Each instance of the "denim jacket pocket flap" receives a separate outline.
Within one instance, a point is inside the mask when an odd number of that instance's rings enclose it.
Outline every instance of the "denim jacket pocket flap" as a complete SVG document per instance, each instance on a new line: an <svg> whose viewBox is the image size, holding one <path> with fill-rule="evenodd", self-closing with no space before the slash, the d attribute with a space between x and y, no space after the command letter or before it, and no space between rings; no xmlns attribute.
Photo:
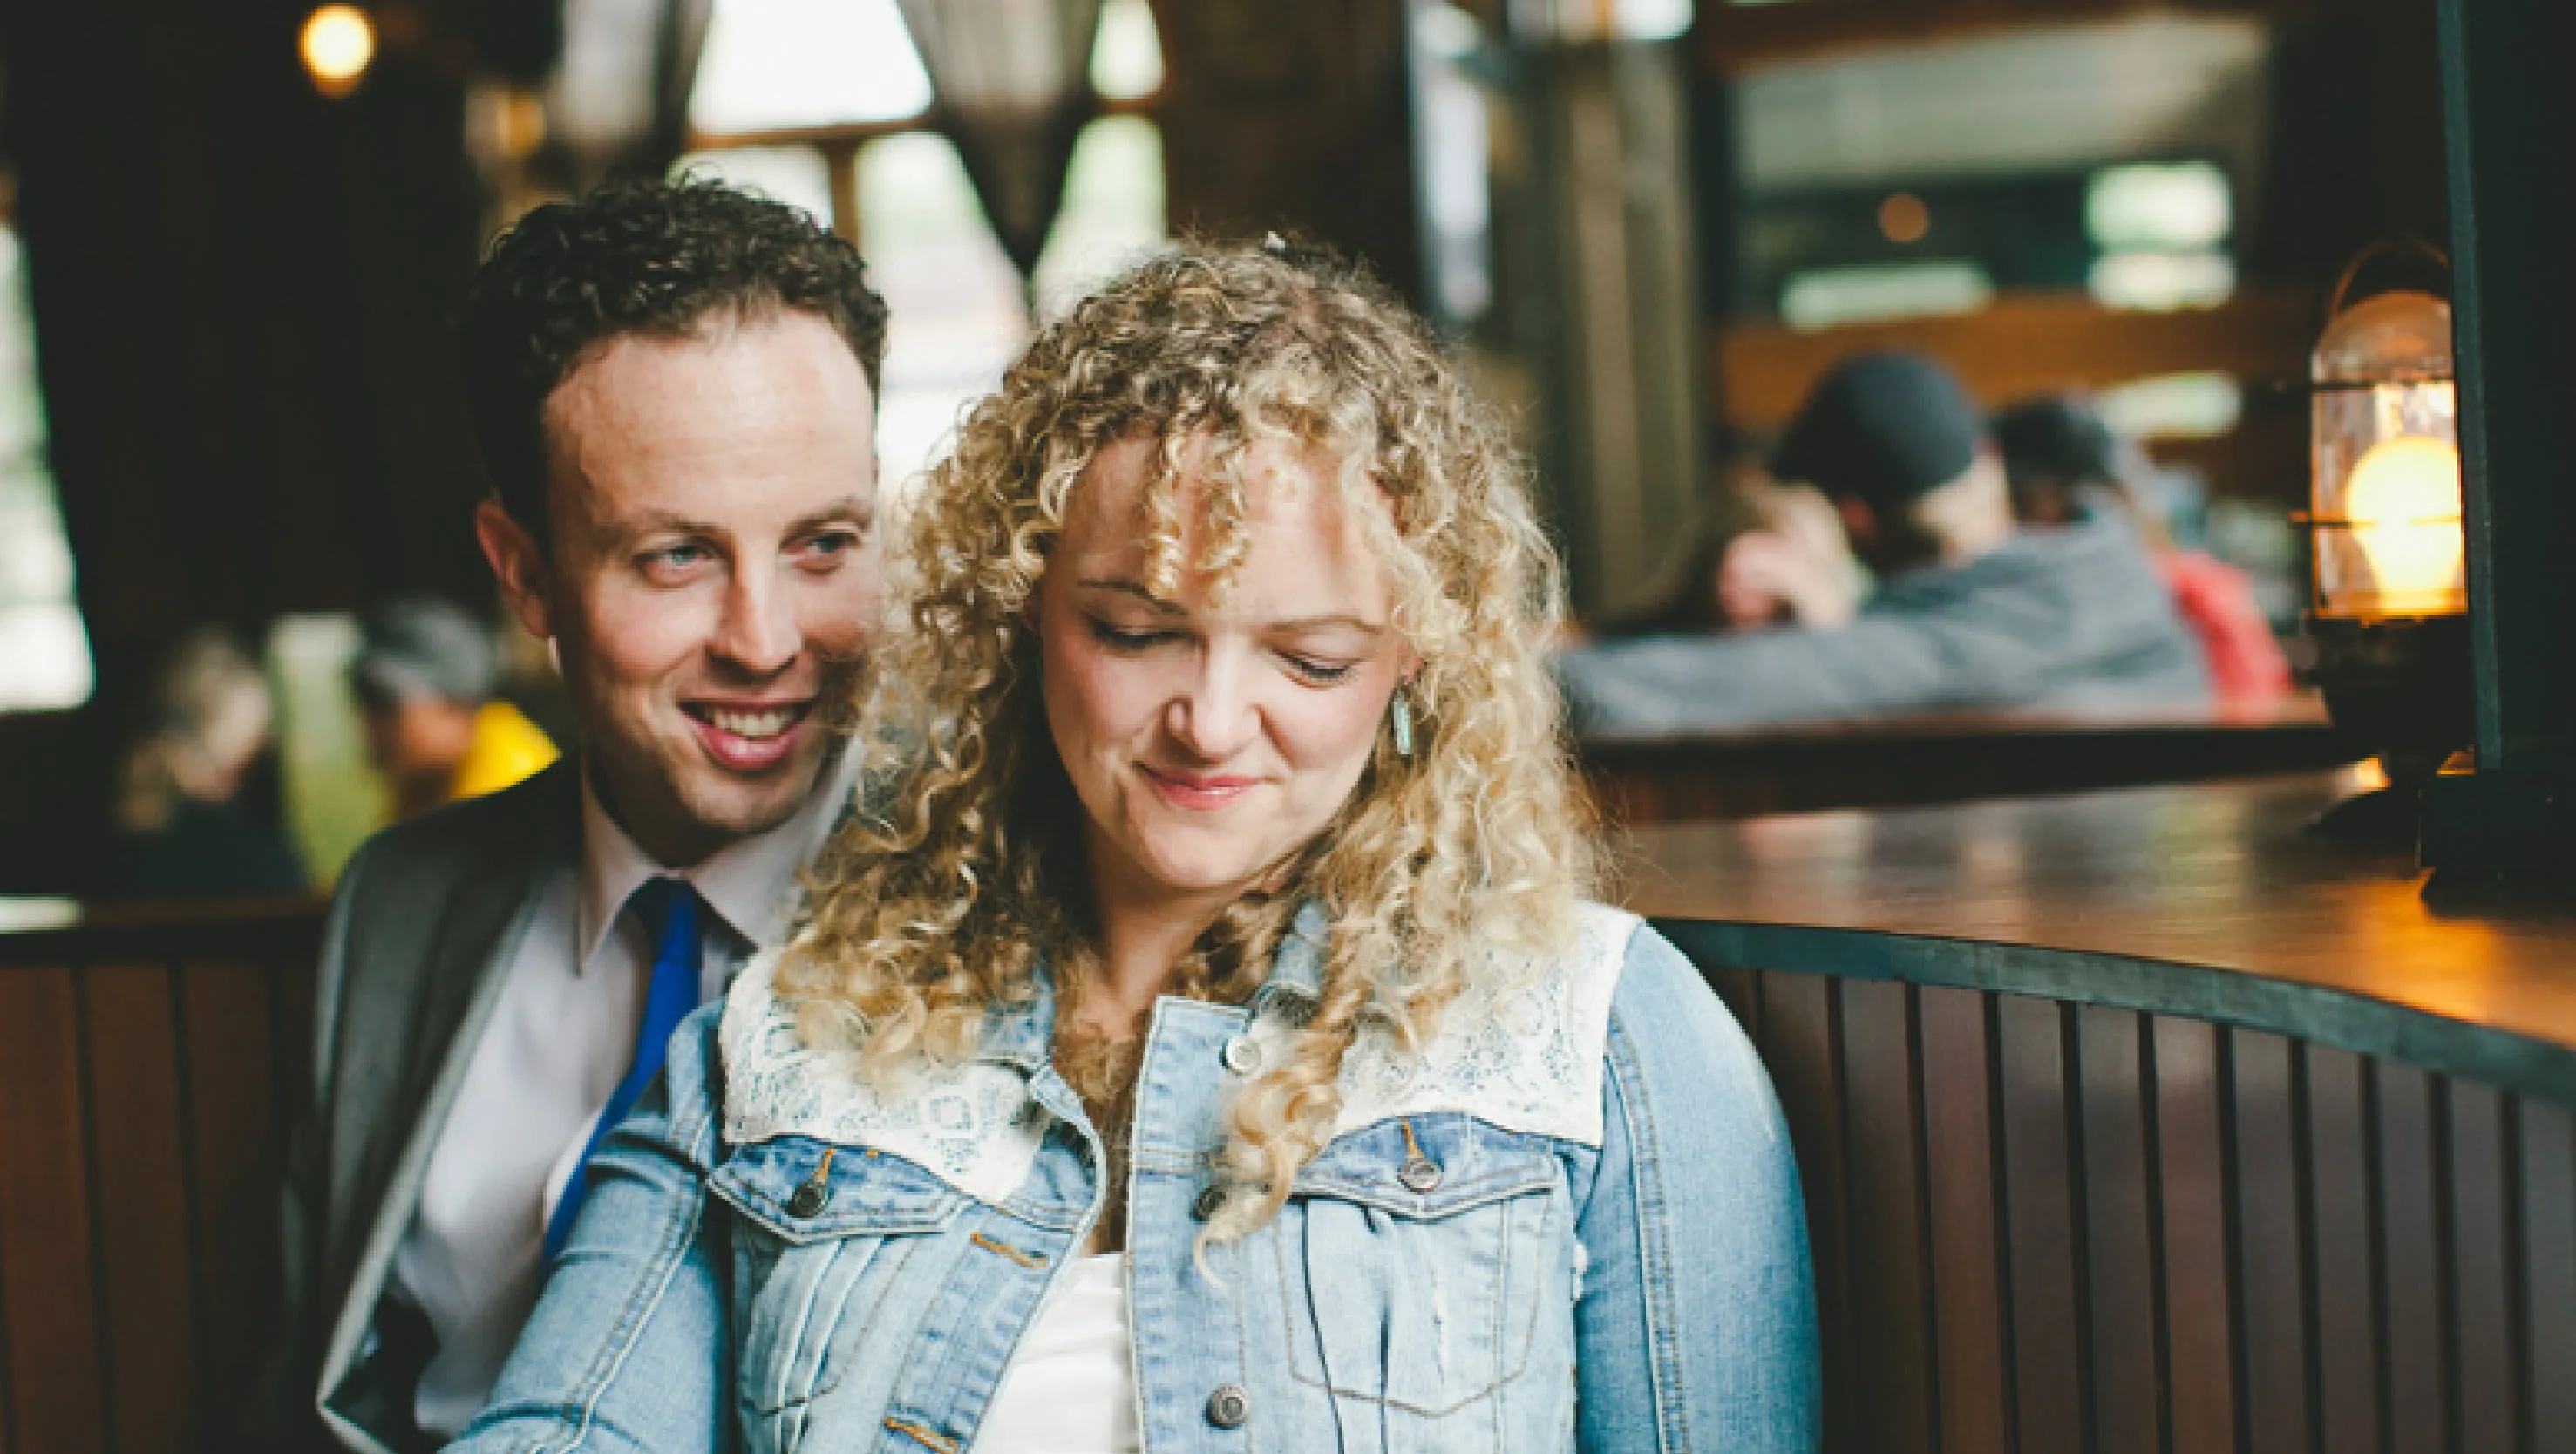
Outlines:
<svg viewBox="0 0 2576 1454"><path fill-rule="evenodd" d="M788 1243L798 1245L853 1236L886 1236L933 1233L948 1228L971 1198L907 1159L869 1149L835 1146L806 1137L790 1136L731 1148L709 1183L713 1193L738 1213Z"/></svg>
<svg viewBox="0 0 2576 1454"><path fill-rule="evenodd" d="M1509 1132L1460 1113L1437 1113L1386 1120L1337 1138L1296 1176L1292 1196L1327 1198L1370 1206L1409 1220L1433 1221L1556 1185L1562 1173L1551 1142L1545 1138Z"/></svg>

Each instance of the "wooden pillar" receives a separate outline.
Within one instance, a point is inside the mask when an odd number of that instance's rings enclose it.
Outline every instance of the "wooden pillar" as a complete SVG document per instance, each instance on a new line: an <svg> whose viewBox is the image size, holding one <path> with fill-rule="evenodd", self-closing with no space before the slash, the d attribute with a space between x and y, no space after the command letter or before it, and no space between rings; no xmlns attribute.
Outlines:
<svg viewBox="0 0 2576 1454"><path fill-rule="evenodd" d="M1535 292L1519 304L1521 347L1539 370L1540 469L1566 550L1575 608L1586 616L1633 605L1633 594L1654 576L1692 511L1701 466L1696 296L1687 164L1688 105L1681 50L1670 44L1590 43L1549 47L1529 53L1523 104L1532 173L1514 231L1536 255L1525 270Z"/></svg>
<svg viewBox="0 0 2576 1454"><path fill-rule="evenodd" d="M1165 52L1165 88L1154 113L1162 131L1168 215L1175 234L1221 240L1259 239L1265 232L1299 233L1365 259L1388 285L1420 306L1422 270L1413 171L1404 0L1153 0Z"/></svg>
<svg viewBox="0 0 2576 1454"><path fill-rule="evenodd" d="M2564 873L2576 862L2576 626L2576 467L2566 424L2567 401L2576 395L2576 287L2566 270L2575 205L2566 180L2576 173L2576 90L2565 82L2563 59L2576 49L2576 11L2560 0L2441 0L2440 27L2477 720L2475 772L2438 777L2427 793L2423 852L2446 879Z"/></svg>

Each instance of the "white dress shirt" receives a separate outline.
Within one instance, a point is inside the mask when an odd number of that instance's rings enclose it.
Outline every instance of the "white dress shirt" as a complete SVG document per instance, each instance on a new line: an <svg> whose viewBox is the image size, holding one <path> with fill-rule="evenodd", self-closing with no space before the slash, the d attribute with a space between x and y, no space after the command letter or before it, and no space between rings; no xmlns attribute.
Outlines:
<svg viewBox="0 0 2576 1454"><path fill-rule="evenodd" d="M631 1066L656 944L629 900L648 879L666 874L606 813L583 773L581 860L544 886L426 1169L419 1207L393 1262L391 1293L424 1314L437 1345L416 1392L414 1414L421 1430L450 1438L482 1407L542 1287L542 1243L548 1219L608 1100ZM779 946L793 914L799 873L828 837L853 782L856 754L844 752L825 775L825 789L777 829L732 843L678 876L693 886L705 904L702 1000L716 997L751 953Z"/></svg>

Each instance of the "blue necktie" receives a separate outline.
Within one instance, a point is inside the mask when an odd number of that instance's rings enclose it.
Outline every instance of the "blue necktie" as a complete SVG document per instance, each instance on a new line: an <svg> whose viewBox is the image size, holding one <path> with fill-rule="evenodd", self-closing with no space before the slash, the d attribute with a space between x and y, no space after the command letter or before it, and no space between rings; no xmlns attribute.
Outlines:
<svg viewBox="0 0 2576 1454"><path fill-rule="evenodd" d="M668 1042L678 1026L700 1003L702 941L697 893L683 880L656 877L641 887L630 902L649 926L659 919L657 946L631 1067L594 1123L584 1149L546 1227L542 1264L550 1268L565 1247L588 1187L587 1165L608 1133L623 1121L665 1064Z"/></svg>

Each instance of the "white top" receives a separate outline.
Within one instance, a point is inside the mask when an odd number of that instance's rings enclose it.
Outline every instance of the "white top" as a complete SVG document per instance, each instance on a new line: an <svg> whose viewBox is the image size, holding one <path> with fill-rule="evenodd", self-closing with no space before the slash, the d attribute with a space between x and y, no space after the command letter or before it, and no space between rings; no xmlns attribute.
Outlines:
<svg viewBox="0 0 2576 1454"><path fill-rule="evenodd" d="M1126 1311L1125 1258L1121 1253L1077 1258L1061 1273L1015 1350L974 1439L975 1454L1139 1454L1141 1447L1131 1339Z"/></svg>
<svg viewBox="0 0 2576 1454"><path fill-rule="evenodd" d="M417 1213L392 1263L390 1293L422 1311L438 1347L418 1386L413 1415L424 1432L451 1438L481 1408L540 1291L543 1230L600 1113L630 1066L655 947L650 928L624 906L645 880L666 873L609 817L583 774L581 861L545 884L427 1166ZM829 775L832 785L777 829L735 842L683 874L714 913L706 928L702 996L713 997L752 953L778 947L793 914L797 874L827 838L854 777L855 754L845 752Z"/></svg>

